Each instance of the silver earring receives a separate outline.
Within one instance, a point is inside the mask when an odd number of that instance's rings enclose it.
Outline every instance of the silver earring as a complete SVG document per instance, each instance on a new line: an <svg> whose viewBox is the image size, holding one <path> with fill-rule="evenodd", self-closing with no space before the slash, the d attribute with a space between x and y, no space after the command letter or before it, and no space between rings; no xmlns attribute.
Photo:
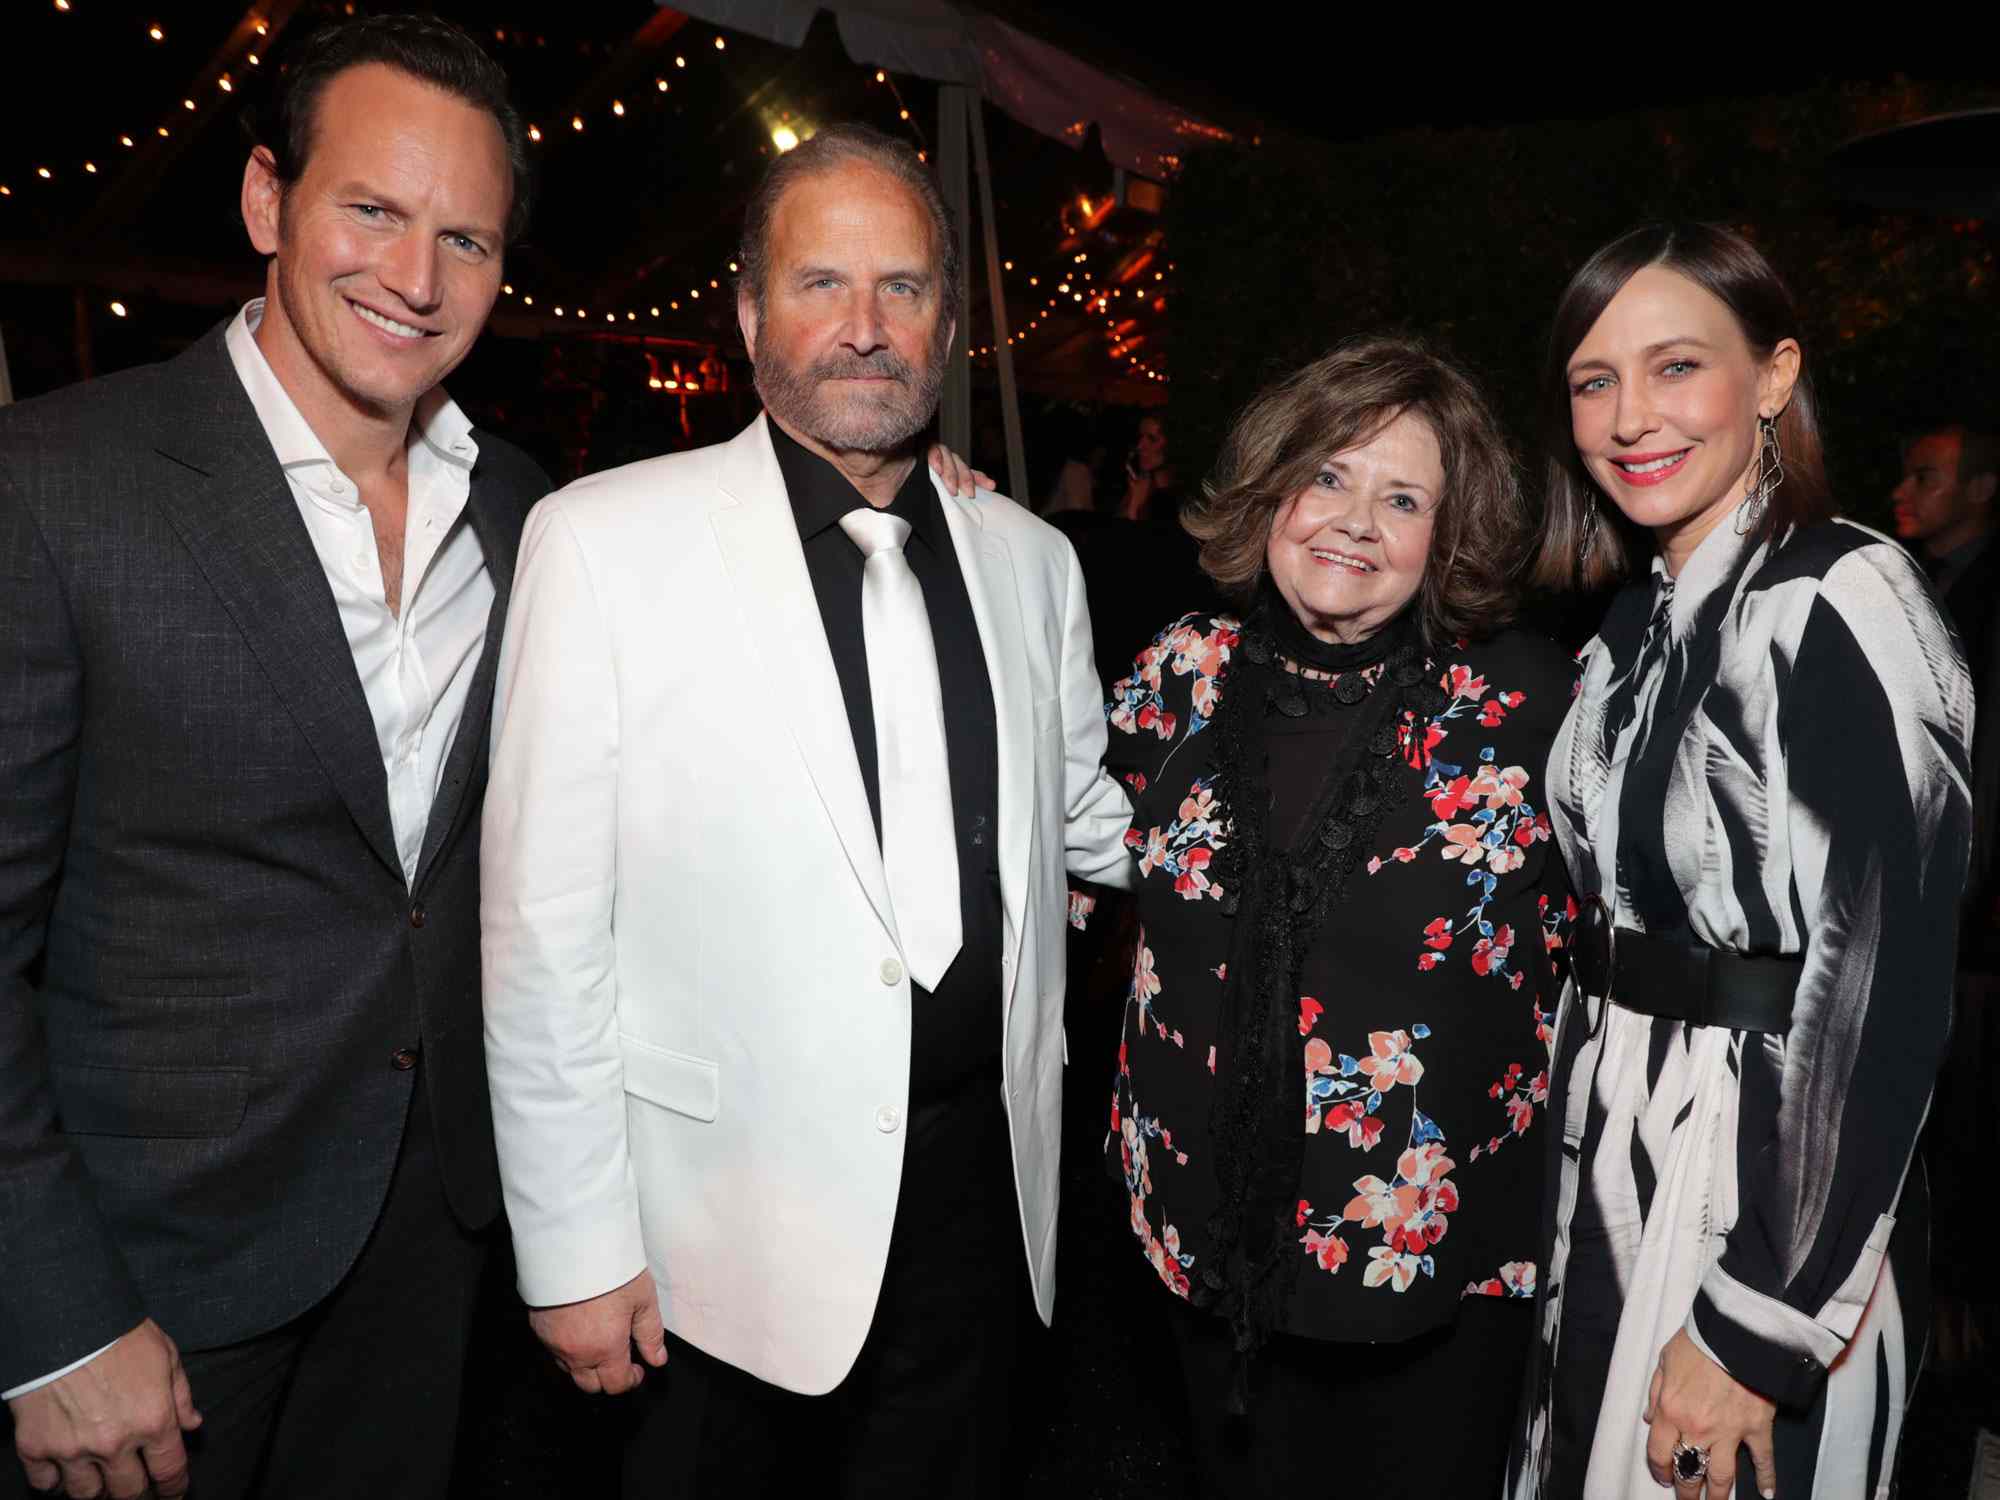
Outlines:
<svg viewBox="0 0 2000 1500"><path fill-rule="evenodd" d="M1775 419L1760 416L1758 451L1744 501L1739 505L1734 528L1739 535L1749 535L1762 523L1771 498L1785 478Z"/></svg>
<svg viewBox="0 0 2000 1500"><path fill-rule="evenodd" d="M1580 573L1587 565L1593 552L1599 525L1599 513L1598 502L1594 493L1587 504L1587 513L1583 528L1583 535L1578 554L1578 568Z"/></svg>

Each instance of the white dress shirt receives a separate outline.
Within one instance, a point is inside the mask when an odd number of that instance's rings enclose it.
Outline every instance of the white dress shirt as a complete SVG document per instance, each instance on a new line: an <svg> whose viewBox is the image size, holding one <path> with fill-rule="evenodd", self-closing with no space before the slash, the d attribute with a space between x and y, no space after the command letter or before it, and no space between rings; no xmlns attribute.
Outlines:
<svg viewBox="0 0 2000 1500"><path fill-rule="evenodd" d="M414 882L431 808L481 655L495 590L479 540L464 512L477 453L469 420L439 387L424 395L413 412L407 454L408 498L400 617L388 607L373 522L353 481L340 471L283 387L254 339L265 300L248 302L225 333L227 351L280 463L328 581L372 717L382 756L395 841L406 882ZM62 1369L1 1393L0 1400L12 1400L73 1372L105 1352L109 1345Z"/></svg>
<svg viewBox="0 0 2000 1500"><path fill-rule="evenodd" d="M495 591L476 532L464 514L476 451L469 421L440 387L421 398L412 417L407 458L408 498L400 617L387 604L374 524L353 481L340 471L279 382L253 337L265 304L252 300L226 332L228 352L275 451L329 583L376 728L395 838L406 881L413 882L432 804L476 672Z"/></svg>

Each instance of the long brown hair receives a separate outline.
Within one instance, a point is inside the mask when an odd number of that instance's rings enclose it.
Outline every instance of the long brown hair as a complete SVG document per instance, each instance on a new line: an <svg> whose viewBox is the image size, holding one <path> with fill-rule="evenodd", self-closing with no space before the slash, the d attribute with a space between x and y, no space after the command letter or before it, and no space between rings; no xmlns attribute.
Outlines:
<svg viewBox="0 0 2000 1500"><path fill-rule="evenodd" d="M1616 295L1637 271L1656 264L1686 277L1728 306L1756 358L1767 359L1778 343L1788 337L1803 344L1799 317L1789 290L1765 257L1745 238L1729 229L1699 222L1651 223L1630 231L1602 247L1574 274L1558 303L1549 336L1542 403L1547 466L1544 526L1531 581L1545 588L1596 590L1621 580L1632 569L1637 535L1599 494L1574 444L1567 367L1578 346ZM1817 404L1804 354L1788 405L1776 420L1785 475L1752 535L1760 543L1826 514L1831 508ZM1596 511L1588 558L1582 553Z"/></svg>
<svg viewBox="0 0 2000 1500"><path fill-rule="evenodd" d="M1201 567L1228 593L1247 601L1264 573L1270 531L1283 508L1310 484L1328 456L1369 440L1406 411L1427 424L1441 449L1444 484L1417 604L1426 638L1433 646L1492 634L1512 621L1518 602L1515 573L1530 538L1531 517L1502 429L1477 385L1459 366L1417 338L1376 336L1352 339L1254 396L1234 423L1212 476L1181 524L1200 544Z"/></svg>

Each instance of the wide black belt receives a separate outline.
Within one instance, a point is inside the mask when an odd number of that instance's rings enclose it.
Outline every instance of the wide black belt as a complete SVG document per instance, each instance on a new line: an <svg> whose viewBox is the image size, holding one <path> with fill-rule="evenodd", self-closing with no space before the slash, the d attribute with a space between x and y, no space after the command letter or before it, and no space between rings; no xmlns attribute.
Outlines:
<svg viewBox="0 0 2000 1500"><path fill-rule="evenodd" d="M1739 954L1699 944L1693 945L1614 925L1601 896L1586 897L1569 946L1571 971L1584 993L1640 1013L1737 1030L1783 1033L1789 1029L1793 1002L1803 965L1802 958Z"/></svg>

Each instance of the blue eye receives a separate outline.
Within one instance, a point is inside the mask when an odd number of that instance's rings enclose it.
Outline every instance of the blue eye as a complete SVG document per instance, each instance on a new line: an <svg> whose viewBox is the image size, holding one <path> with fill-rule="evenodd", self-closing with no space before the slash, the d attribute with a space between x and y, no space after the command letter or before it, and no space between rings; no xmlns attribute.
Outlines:
<svg viewBox="0 0 2000 1500"><path fill-rule="evenodd" d="M1419 509L1419 505L1415 498L1405 493L1398 493L1388 497L1388 503L1398 509L1407 513L1413 513Z"/></svg>
<svg viewBox="0 0 2000 1500"><path fill-rule="evenodd" d="M1599 375L1585 380L1573 386L1572 395L1584 395L1591 394L1608 387L1611 377Z"/></svg>
<svg viewBox="0 0 2000 1500"><path fill-rule="evenodd" d="M1686 359L1670 361L1662 370L1662 374L1674 375L1678 372L1684 373L1693 371L1699 367L1695 361Z"/></svg>
<svg viewBox="0 0 2000 1500"><path fill-rule="evenodd" d="M1322 487L1329 488L1337 488L1339 484L1338 476L1330 470L1323 469L1315 477L1314 482Z"/></svg>

